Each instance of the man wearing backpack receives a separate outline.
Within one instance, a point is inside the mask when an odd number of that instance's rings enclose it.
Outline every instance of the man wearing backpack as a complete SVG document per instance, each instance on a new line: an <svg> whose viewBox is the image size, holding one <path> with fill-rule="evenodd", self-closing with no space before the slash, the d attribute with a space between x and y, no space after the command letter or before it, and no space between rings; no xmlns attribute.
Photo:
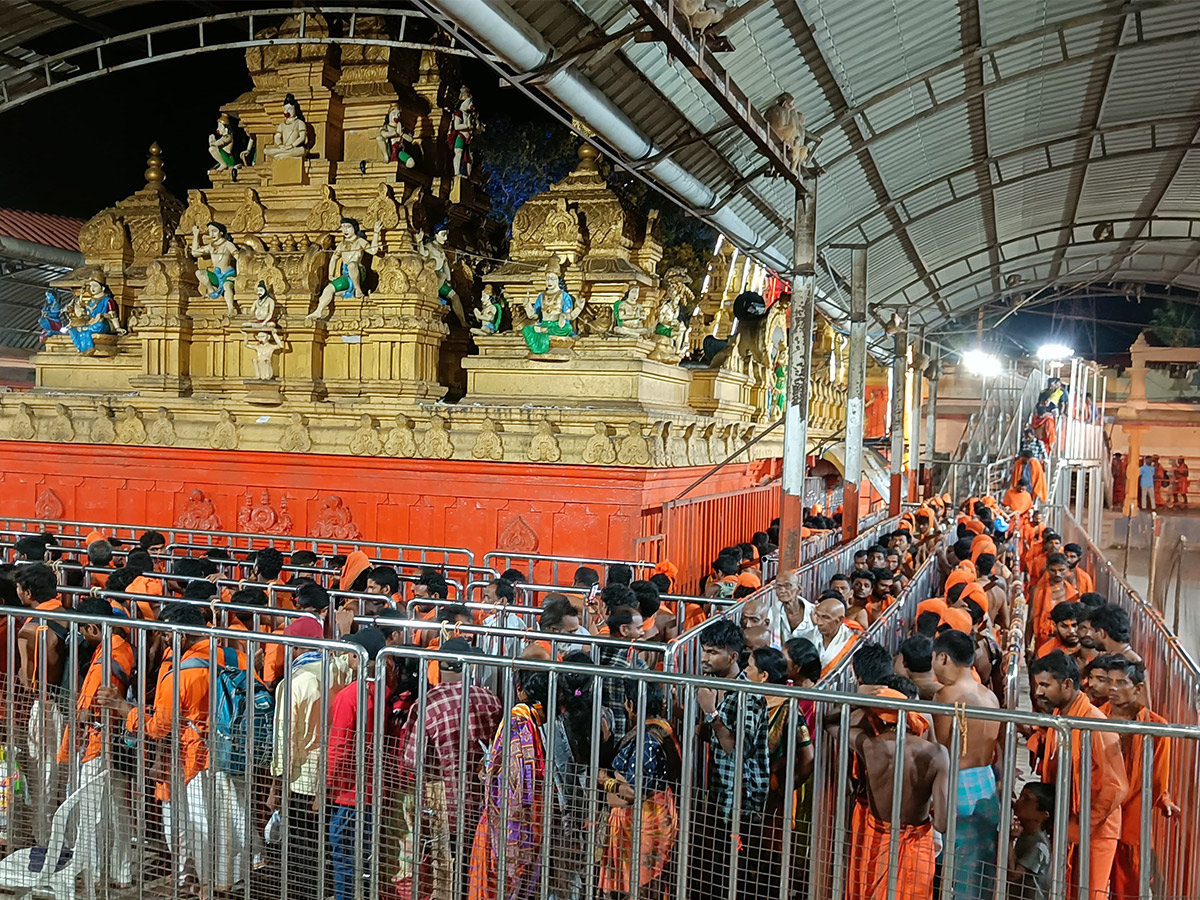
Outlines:
<svg viewBox="0 0 1200 900"><path fill-rule="evenodd" d="M172 632L156 632L154 637L164 643L152 710L145 711L125 701L120 691L112 686L98 688L96 697L104 706L125 717L125 729L132 735L143 735L148 742L147 757L155 759L149 776L155 783L155 796L161 803L165 838L175 858L175 877L187 876L194 869L205 889L227 890L246 874L248 836L244 832L244 802L236 781L223 772L209 773L210 745L217 743L208 722L213 668L220 672L220 662L209 659L212 651L202 608L184 603L171 603L162 609L160 621L187 629L178 633L180 654L177 666L172 650ZM176 691L178 695L179 746L172 741ZM242 666L245 659L233 656ZM215 798L213 810L207 805Z"/></svg>

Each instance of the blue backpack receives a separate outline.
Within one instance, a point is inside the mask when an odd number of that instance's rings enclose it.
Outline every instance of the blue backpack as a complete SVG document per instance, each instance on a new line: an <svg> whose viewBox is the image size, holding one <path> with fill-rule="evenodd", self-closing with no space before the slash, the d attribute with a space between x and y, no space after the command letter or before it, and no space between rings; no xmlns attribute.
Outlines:
<svg viewBox="0 0 1200 900"><path fill-rule="evenodd" d="M236 651L224 647L214 689L217 693L215 722L212 727L210 744L211 764L216 770L235 776L245 773L249 739L247 734L248 702L253 705L253 746L252 765L256 768L268 767L272 757L275 710L275 702L269 690L256 678L239 666ZM208 660L201 658L192 658L182 663L181 670L208 668ZM252 684L252 695L248 689L248 683Z"/></svg>

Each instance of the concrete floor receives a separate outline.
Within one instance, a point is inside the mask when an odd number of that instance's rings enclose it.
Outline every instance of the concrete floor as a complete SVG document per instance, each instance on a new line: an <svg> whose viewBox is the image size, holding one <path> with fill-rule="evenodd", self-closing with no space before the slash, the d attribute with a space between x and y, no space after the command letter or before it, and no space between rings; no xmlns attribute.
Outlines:
<svg viewBox="0 0 1200 900"><path fill-rule="evenodd" d="M1163 610L1168 626L1173 624L1175 612L1175 575L1167 570L1180 531L1189 535L1188 548L1184 555L1180 591L1179 630L1180 644L1195 660L1200 660L1200 540L1190 539L1192 532L1200 528L1200 509L1187 512L1165 512L1160 515L1160 532L1159 563L1156 575L1157 608ZM1101 539L1095 542L1119 573L1124 570L1126 582L1145 599L1147 592L1150 550L1137 546L1139 529L1134 527L1134 544L1129 548L1127 569L1125 569L1124 517L1105 511ZM1139 515L1135 522L1148 519L1146 515Z"/></svg>

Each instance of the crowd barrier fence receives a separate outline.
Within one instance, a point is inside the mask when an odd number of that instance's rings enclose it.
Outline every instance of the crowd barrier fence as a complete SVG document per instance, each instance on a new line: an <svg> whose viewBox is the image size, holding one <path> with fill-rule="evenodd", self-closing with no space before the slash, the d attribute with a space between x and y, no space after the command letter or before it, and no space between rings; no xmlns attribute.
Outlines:
<svg viewBox="0 0 1200 900"><path fill-rule="evenodd" d="M207 895L352 900L423 896L449 900L498 896L495 872L504 873L504 897L591 900L614 892L637 898L840 897L862 878L868 860L889 860L883 896L891 898L934 883L933 837L924 821L901 822L902 799L932 789L903 766L893 766L888 790L870 806L851 793L850 740L862 709L947 718L951 730L945 785L957 785L964 730L981 721L1001 723L1004 772L1017 769L1016 728L1045 728L1057 734L1063 759L1079 745L1084 822L1089 817L1091 736L1104 732L1147 742L1139 855L1147 889L1178 898L1197 896L1189 849L1147 838L1169 828L1154 812L1150 766L1153 744L1170 739L1175 757L1192 758L1200 732L1187 726L1063 718L1004 709L960 708L853 693L631 669L618 676L633 713L614 747L609 712L601 706L612 671L591 665L469 656L404 646L386 646L373 666L358 645L39 610L0 608L7 630L3 707L9 724L41 718L39 728L5 730L6 751L26 781L8 806L10 854L26 830L48 832L66 787L72 788L73 817L60 823L73 850L61 864L104 900L122 900L161 890L180 896L193 883ZM257 705L247 701L243 731L221 731L216 690L200 701L172 677L166 698L150 689L154 655L168 651L172 660L200 658L209 684L218 684L221 644L244 646L245 666L253 670L268 644L282 644L287 661L271 723L282 735L263 764ZM956 879L978 876L1004 900L1012 792L1002 789L996 838L970 858L957 851L958 803L948 801L940 869L944 899L957 895ZM102 684L127 683L133 717L107 704L87 723L76 709L82 683L74 674L53 686L48 651L52 624L66 631L68 672L79 673L81 631L96 628ZM1055 783L1051 898L1065 900L1072 767L1062 765ZM29 691L15 673L16 636L25 620L39 623L37 685ZM95 760L73 753L52 773L46 765L64 732L70 736L97 733ZM139 633L133 675L110 664L119 630ZM43 887L55 873L30 872L28 855L0 859L0 879L23 871ZM902 726L894 731L895 758L922 752L922 742ZM719 708L735 727L716 730L706 719L716 690L723 692ZM299 703L301 677L325 686L314 705ZM272 792L270 765L290 774L288 790ZM494 692L479 683L477 667L496 672ZM310 801L313 785L333 785L324 803ZM277 841L259 838L278 812ZM656 707L662 692L673 698L669 719ZM127 732L125 720L146 723L150 734ZM901 839L909 866L898 884ZM433 662L448 680L429 682ZM782 716L807 728L772 726ZM1187 877L1162 883L1164 872Z"/></svg>

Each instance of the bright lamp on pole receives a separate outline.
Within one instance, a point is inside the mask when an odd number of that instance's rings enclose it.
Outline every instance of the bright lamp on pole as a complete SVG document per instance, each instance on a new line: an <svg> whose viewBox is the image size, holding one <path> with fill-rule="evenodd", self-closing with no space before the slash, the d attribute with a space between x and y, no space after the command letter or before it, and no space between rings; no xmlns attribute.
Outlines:
<svg viewBox="0 0 1200 900"><path fill-rule="evenodd" d="M1038 350L1037 355L1040 360L1058 360L1071 358L1074 354L1073 349L1064 345L1051 343L1042 345Z"/></svg>
<svg viewBox="0 0 1200 900"><path fill-rule="evenodd" d="M965 365L972 374L987 377L992 377L1000 374L1004 367L998 356L976 349L963 352L962 358Z"/></svg>

